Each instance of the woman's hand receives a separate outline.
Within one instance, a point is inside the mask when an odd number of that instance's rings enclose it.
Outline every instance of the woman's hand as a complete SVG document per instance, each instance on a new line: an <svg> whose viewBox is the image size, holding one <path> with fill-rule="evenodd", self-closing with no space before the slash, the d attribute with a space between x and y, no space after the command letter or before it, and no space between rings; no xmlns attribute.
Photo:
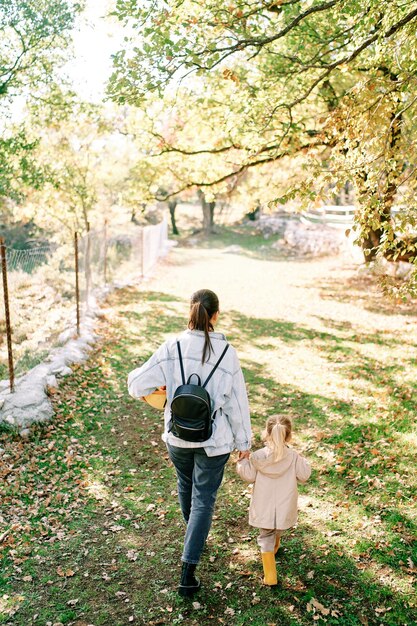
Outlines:
<svg viewBox="0 0 417 626"><path fill-rule="evenodd" d="M239 451L238 460L239 461L240 461L246 458L249 458L250 454L250 450L245 450L247 451Z"/></svg>

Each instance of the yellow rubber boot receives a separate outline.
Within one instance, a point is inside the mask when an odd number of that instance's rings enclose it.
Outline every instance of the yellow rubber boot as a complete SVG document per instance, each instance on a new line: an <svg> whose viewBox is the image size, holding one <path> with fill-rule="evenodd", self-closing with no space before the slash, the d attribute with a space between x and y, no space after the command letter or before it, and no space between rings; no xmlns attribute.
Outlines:
<svg viewBox="0 0 417 626"><path fill-rule="evenodd" d="M276 554L280 546L280 536L277 536L275 541L274 554Z"/></svg>
<svg viewBox="0 0 417 626"><path fill-rule="evenodd" d="M261 552L264 574L264 579L263 581L265 585L273 586L277 584L277 573L276 568L275 557L274 552Z"/></svg>

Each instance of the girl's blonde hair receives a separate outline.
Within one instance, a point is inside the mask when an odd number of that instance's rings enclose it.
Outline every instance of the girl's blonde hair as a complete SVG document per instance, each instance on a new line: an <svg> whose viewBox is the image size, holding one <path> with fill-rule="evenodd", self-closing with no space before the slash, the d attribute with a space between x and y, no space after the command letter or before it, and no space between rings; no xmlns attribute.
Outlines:
<svg viewBox="0 0 417 626"><path fill-rule="evenodd" d="M292 432L292 420L288 416L282 415L274 415L269 417L266 423L265 428L262 434L262 437L267 446L272 450L272 457L274 462L279 461L284 456L285 448L285 444L290 441Z"/></svg>

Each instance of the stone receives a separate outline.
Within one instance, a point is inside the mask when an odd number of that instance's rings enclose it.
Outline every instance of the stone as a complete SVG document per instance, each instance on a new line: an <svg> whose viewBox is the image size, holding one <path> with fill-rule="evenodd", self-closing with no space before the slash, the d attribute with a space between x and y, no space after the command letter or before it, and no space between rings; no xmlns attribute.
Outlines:
<svg viewBox="0 0 417 626"><path fill-rule="evenodd" d="M323 256L331 254L338 254L345 248L344 232L323 224L317 224L303 223L297 220L291 220L287 222L284 234L284 241L287 245L295 250L298 255L303 256Z"/></svg>
<svg viewBox="0 0 417 626"><path fill-rule="evenodd" d="M68 361L64 356L63 354L55 354L49 365L48 372L49 375L55 375L60 373L63 368L67 367L67 363Z"/></svg>
<svg viewBox="0 0 417 626"><path fill-rule="evenodd" d="M279 217L275 215L261 215L259 219L256 223L256 229L262 233L265 238L269 238L269 236L276 234L282 234L285 229L289 219L285 217Z"/></svg>
<svg viewBox="0 0 417 626"><path fill-rule="evenodd" d="M232 245L230 246L229 246L222 251L225 253L241 253L243 249L240 245Z"/></svg>
<svg viewBox="0 0 417 626"><path fill-rule="evenodd" d="M23 439L28 440L30 436L31 432L29 428L23 428L19 433L20 437Z"/></svg>
<svg viewBox="0 0 417 626"><path fill-rule="evenodd" d="M68 341L76 336L76 329L75 327L71 327L66 329L58 335L58 343L60 344L64 344L68 342Z"/></svg>
<svg viewBox="0 0 417 626"><path fill-rule="evenodd" d="M48 388L50 388L54 389L58 388L58 382L56 376L52 374L51 374L47 376L46 380L46 384Z"/></svg>
<svg viewBox="0 0 417 626"><path fill-rule="evenodd" d="M0 392L8 390L10 385L9 384L9 380L3 380L1 381L0 382Z"/></svg>
<svg viewBox="0 0 417 626"><path fill-rule="evenodd" d="M56 374L59 374L60 377L65 377L63 376L71 375L73 371L72 368L68 367L69 366L65 366L61 368L61 370Z"/></svg>
<svg viewBox="0 0 417 626"><path fill-rule="evenodd" d="M12 406L18 409L25 409L34 406L42 404L46 396L46 395L43 389L34 387L25 387L11 395L6 401L6 406Z"/></svg>

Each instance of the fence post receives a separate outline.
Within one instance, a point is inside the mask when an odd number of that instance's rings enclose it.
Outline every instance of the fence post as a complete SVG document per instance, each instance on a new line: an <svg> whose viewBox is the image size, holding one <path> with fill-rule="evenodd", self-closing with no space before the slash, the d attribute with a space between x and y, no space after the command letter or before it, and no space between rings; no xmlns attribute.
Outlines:
<svg viewBox="0 0 417 626"><path fill-rule="evenodd" d="M103 268L104 282L104 286L106 286L107 282L107 226L108 222L105 218L104 225L104 251Z"/></svg>
<svg viewBox="0 0 417 626"><path fill-rule="evenodd" d="M142 236L141 255L141 272L142 278L144 277L145 273L145 228L146 227L142 226Z"/></svg>
<svg viewBox="0 0 417 626"><path fill-rule="evenodd" d="M91 223L87 222L86 248L85 249L85 260L84 258L85 266L86 290L86 307L88 311L90 301L91 279L90 251L90 224Z"/></svg>
<svg viewBox="0 0 417 626"><path fill-rule="evenodd" d="M1 262L3 281L3 288L5 312L8 359L9 379L10 391L14 393L14 368L12 346L12 332L10 316L9 299L8 289L7 272L6 247L3 238L0 238L0 244Z"/></svg>
<svg viewBox="0 0 417 626"><path fill-rule="evenodd" d="M74 234L74 243L75 265L75 281L76 303L76 314L77 334L79 337L80 333L80 308L79 285L79 262L78 239L78 234L76 231Z"/></svg>

